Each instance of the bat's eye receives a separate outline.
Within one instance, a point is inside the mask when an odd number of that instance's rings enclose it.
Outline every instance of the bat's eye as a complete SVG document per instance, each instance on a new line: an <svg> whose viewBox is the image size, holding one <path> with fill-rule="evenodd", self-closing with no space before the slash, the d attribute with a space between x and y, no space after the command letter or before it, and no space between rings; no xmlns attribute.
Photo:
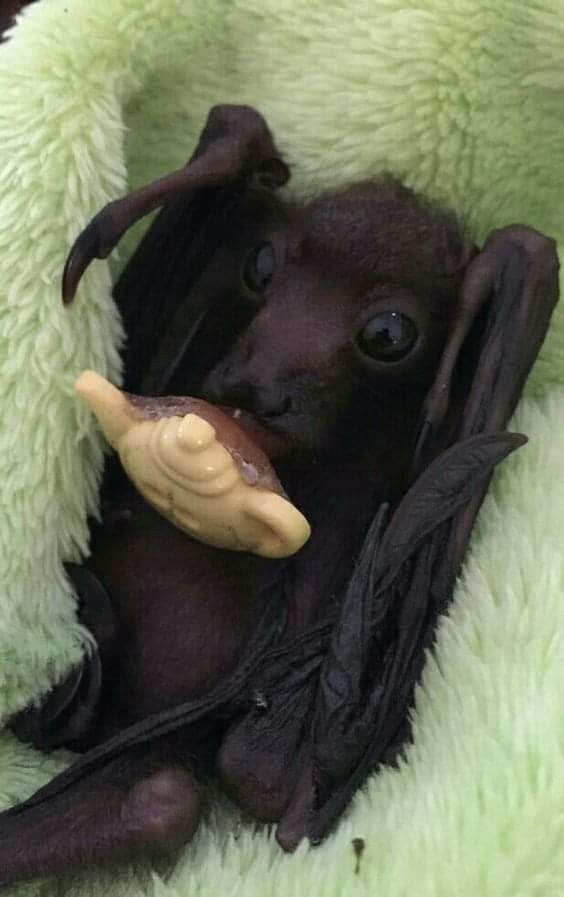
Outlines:
<svg viewBox="0 0 564 897"><path fill-rule="evenodd" d="M406 357L414 347L418 338L418 332L415 324L410 318L400 312L394 311L384 311L369 319L365 324L357 337L357 344L363 354L374 360L384 362L394 362L399 361Z"/></svg>
<svg viewBox="0 0 564 897"><path fill-rule="evenodd" d="M255 294L261 294L266 290L272 279L275 268L275 255L272 243L268 242L262 242L256 246L249 252L244 261L242 269L242 279L245 287Z"/></svg>

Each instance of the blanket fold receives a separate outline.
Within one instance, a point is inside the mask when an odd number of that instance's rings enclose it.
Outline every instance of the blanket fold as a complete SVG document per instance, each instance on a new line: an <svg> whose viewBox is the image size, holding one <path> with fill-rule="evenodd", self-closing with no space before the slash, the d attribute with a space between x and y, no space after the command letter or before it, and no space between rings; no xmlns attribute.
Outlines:
<svg viewBox="0 0 564 897"><path fill-rule="evenodd" d="M139 227L129 236L118 260L92 264L71 310L60 302L60 274L69 245L88 219L109 200L187 160L210 106L218 102L248 102L263 112L293 173L291 189L297 194L388 171L461 213L472 236L481 241L493 227L523 221L564 242L564 1L556 0L296 0L42 0L25 11L0 51L0 540L0 721L47 691L88 648L88 635L76 621L76 600L62 567L87 553L87 517L95 513L104 448L91 418L72 394L73 380L86 367L119 381L122 330L110 294L112 276L139 237ZM417 696L413 743L398 769L383 771L360 793L335 834L323 846L284 857L267 833L242 822L230 808L215 803L193 844L172 864L85 873L52 886L52 894L178 897L227 893L249 896L373 894L389 897L559 897L564 891L564 718L560 687L564 648L564 306L558 309L512 428L529 435L529 445L504 464L485 503L450 614L443 620ZM68 762L68 754L41 755L0 734L0 802L4 807L29 794ZM37 883L19 889L25 894L51 893ZM365 841L358 865L351 841Z"/></svg>

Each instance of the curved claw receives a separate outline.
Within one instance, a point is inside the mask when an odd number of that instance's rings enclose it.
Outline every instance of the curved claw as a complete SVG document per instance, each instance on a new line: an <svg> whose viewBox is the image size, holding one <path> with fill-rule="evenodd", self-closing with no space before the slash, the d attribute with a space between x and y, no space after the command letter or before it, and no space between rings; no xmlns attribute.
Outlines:
<svg viewBox="0 0 564 897"><path fill-rule="evenodd" d="M63 272L62 281L62 298L64 306L71 304L75 296L78 285L83 275L93 259L106 257L112 247L105 253L102 248L102 237L99 219L103 212L92 220L88 226L77 237L68 255Z"/></svg>
<svg viewBox="0 0 564 897"><path fill-rule="evenodd" d="M169 197L190 184L192 169L186 168L172 173L107 204L77 237L71 249L63 271L62 288L63 303L67 305L72 302L81 278L93 259L106 259L130 227L143 217L162 205Z"/></svg>

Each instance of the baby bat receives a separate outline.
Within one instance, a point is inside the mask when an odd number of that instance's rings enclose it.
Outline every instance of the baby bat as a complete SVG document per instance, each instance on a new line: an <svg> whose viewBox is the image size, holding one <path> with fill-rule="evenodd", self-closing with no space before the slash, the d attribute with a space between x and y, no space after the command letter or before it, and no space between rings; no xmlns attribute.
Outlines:
<svg viewBox="0 0 564 897"><path fill-rule="evenodd" d="M145 395L190 394L248 412L276 444L276 469L288 494L312 524L312 538L294 557L278 562L195 544L148 507L114 468L105 479L102 523L93 528L89 565L69 569L83 601L83 615L100 646L42 705L13 721L16 733L47 749L66 744L86 750L75 764L26 801L0 815L0 885L100 862L114 862L187 843L197 826L201 803L201 768L215 770L226 790L252 817L278 822L277 837L284 848L323 838L372 769L394 758L405 739L407 713L438 616L448 604L472 526L495 465L525 440L504 430L542 342L558 292L554 242L518 224L492 233L479 253L466 239L456 219L390 178L362 182L302 203L280 198L276 191L290 176L260 115L248 107L214 107L190 164L106 207L76 241L65 268L64 299L70 301L90 260L107 256L133 221L163 206L114 291L130 338L125 351L126 388Z"/></svg>

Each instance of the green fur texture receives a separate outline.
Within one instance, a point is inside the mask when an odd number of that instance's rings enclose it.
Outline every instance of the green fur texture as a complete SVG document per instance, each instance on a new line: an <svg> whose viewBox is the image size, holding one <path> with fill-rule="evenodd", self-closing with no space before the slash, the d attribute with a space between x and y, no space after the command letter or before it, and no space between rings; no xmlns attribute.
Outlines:
<svg viewBox="0 0 564 897"><path fill-rule="evenodd" d="M558 0L43 0L25 12L0 55L0 721L47 690L89 645L75 619L75 599L63 575L63 561L79 559L87 551L87 514L95 513L103 447L91 420L72 396L72 381L85 366L119 378L120 325L111 300L109 263L94 263L71 310L62 309L59 296L60 274L69 243L92 214L108 200L186 160L212 103L248 101L264 112L293 171L292 190L306 193L387 170L458 211L477 240L494 227L517 221L535 226L564 242L564 1ZM451 611L443 621L417 697L413 743L400 767L371 778L333 836L322 847L283 856L268 833L241 822L231 808L215 804L195 840L174 863L82 874L43 889L39 883L14 889L14 893L125 897L303 897L361 897L562 897L564 890L564 717L561 682L564 658L564 305L557 313L514 423L531 441L504 465L485 504ZM0 801L5 807L36 789L68 761L67 754L44 757L17 743L5 732L0 737ZM356 873L353 838L364 838L365 848ZM120 265L133 244L133 236L121 251Z"/></svg>

